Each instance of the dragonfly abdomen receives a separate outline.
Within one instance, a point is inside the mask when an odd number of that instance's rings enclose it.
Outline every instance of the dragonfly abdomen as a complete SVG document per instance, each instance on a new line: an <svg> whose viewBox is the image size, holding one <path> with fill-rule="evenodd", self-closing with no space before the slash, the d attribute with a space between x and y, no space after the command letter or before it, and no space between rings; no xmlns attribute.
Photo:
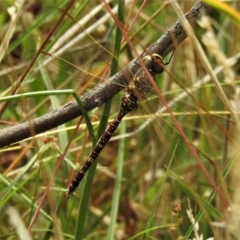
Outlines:
<svg viewBox="0 0 240 240"><path fill-rule="evenodd" d="M102 150L108 142L114 133L120 123L122 119L125 115L138 107L138 101L137 99L130 90L124 95L122 99L119 112L118 112L117 116L108 127L99 140L89 156L80 170L75 177L68 189L65 195L67 199L74 192L82 180L88 170L91 166L93 162L98 156Z"/></svg>

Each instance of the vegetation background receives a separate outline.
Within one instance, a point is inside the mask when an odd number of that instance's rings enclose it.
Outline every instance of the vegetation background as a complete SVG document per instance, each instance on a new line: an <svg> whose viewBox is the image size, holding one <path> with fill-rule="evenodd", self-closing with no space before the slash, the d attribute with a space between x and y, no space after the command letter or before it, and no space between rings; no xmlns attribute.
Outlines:
<svg viewBox="0 0 240 240"><path fill-rule="evenodd" d="M137 141L124 137L136 127L132 120L126 117L110 142L106 146L100 155L92 186L83 183L69 200L64 199L64 193L79 166L92 149L92 142L83 119L75 119L57 128L24 140L20 143L0 150L1 169L0 190L1 224L0 239L159 239L209 239L213 236L217 239L239 239L239 187L238 160L235 150L238 142L237 135L231 134L236 138L230 150L215 142L214 138L208 139L192 133L199 147L218 164L220 173L213 177L216 182L221 179L220 194L212 194L210 184L203 176L194 174L188 182L168 169L172 157L179 152L167 152L160 144L156 147L162 152L161 159L149 159L139 146L146 136L140 134ZM64 8L69 1L64 0L32 1L8 1L0 1L0 60L0 100L2 104L7 102L7 106L1 116L0 128L4 129L42 116L66 102L70 96L61 96L53 99L49 90L37 77L28 77L17 89L18 94L45 91L49 96L38 94L29 98L3 99L7 96L11 97L11 92L16 81L27 67L26 56L31 57L45 39L54 23L59 19L60 14L55 14L50 6ZM219 69L217 77L228 99L232 104L236 113L239 109L239 46L240 33L239 29L240 23L240 1L232 1L224 5L214 1L216 9L208 20L211 27L206 29L203 25L196 27L195 33L206 54L211 67L215 70ZM226 107L227 103L221 100L214 84L209 81L202 83L207 74L203 63L199 58L192 41L188 38L175 49L172 61L167 68L171 75L166 72L157 77L159 88L165 93L170 93L178 96L183 90L173 81L173 77L189 89L194 89L194 97L210 111L229 117ZM137 1L127 1L123 11L126 28L135 21L129 33L139 54L154 42L178 20L179 16L170 1ZM80 1L76 0L69 11L76 20L85 18L84 29L97 24L91 35L100 42L114 43L116 28L111 15L104 24L98 22L109 11L105 6L94 12L100 5L99 0ZM124 66L135 57L132 47L127 44L122 44L119 65ZM81 65L85 58L94 58L94 51L88 56L81 56L81 49L73 53L69 55L68 61ZM89 115L95 131L97 131L102 114L92 111ZM196 1L179 1L181 9L184 14L194 5ZM49 39L48 47L63 35L62 30ZM84 92L88 91L77 80L70 85ZM52 80L53 88L59 88L62 78ZM113 110L119 107L119 95L113 102ZM83 201L86 192L89 192L89 203ZM110 7L114 8L119 2L111 1ZM233 133L237 133L237 122L235 126ZM3 41L9 36L9 43ZM236 65L232 62L231 57L236 60ZM99 83L93 81L91 87ZM80 128L75 127L81 122ZM114 115L110 115L110 122ZM222 139L226 138L222 132Z"/></svg>

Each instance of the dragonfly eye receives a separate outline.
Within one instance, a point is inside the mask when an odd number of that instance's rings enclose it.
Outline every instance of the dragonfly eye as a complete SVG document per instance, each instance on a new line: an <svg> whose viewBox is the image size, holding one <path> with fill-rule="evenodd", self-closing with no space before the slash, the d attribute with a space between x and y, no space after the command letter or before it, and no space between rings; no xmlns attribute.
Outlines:
<svg viewBox="0 0 240 240"><path fill-rule="evenodd" d="M152 60L152 64L151 69L155 74L159 74L163 72L164 71L163 66L164 65L166 65L163 62L162 58L159 54L153 53L151 57Z"/></svg>
<svg viewBox="0 0 240 240"><path fill-rule="evenodd" d="M159 74L163 72L164 71L163 66L164 65L165 65L162 60L162 58L159 54L155 53L154 52L151 56L149 55L145 56L143 59L143 61L148 70L150 70L155 74Z"/></svg>

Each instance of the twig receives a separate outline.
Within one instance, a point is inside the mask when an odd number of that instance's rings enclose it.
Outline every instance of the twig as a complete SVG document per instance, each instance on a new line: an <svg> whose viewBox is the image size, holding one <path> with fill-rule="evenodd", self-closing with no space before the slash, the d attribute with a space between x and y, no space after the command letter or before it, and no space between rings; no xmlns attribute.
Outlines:
<svg viewBox="0 0 240 240"><path fill-rule="evenodd" d="M17 142L32 136L33 130L36 134L41 133L56 127L82 115L80 110L76 102L72 101L59 108L48 113L43 116L28 122L23 123L0 131L0 148ZM136 73L140 67L137 63L137 59L133 59L124 69L113 76L105 82L97 86L82 96L81 100L86 110L89 111L100 106L109 100L126 86L128 82L127 79L130 79L132 75ZM148 52L160 54L163 58L175 49L187 36L183 28L179 22L176 22L164 35L139 56L144 57ZM203 12L208 15L212 12L212 9L203 2L197 2L185 16L193 28L195 27L197 21Z"/></svg>

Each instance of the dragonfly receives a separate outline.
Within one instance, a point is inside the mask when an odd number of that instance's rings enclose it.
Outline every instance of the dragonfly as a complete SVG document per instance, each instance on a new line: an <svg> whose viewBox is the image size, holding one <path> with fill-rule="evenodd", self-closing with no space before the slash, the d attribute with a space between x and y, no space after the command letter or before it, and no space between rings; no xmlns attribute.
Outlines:
<svg viewBox="0 0 240 240"><path fill-rule="evenodd" d="M126 79L128 79L128 85L125 89L125 93L121 100L119 110L115 118L100 138L82 166L69 186L64 196L68 198L74 193L90 167L112 136L126 114L133 113L138 116L144 116L141 124L134 134L140 132L145 132L151 141L144 139L143 143L138 144L146 153L154 152L152 158L159 157L158 151L153 151L153 147L147 143L153 143L153 145L163 144L168 151L175 150L176 145L179 150L175 161L173 161L173 169L180 172L187 168L191 168L196 165L196 160L192 155L184 139L175 127L174 123L169 116L167 120L163 115L162 109L167 109L165 105L154 92L151 82L156 80L156 75L164 71L164 65L167 65L159 54L150 52L142 58L143 64L135 74L126 72ZM59 51L54 53L47 49L42 51L36 66L47 71L39 71L45 79L45 72L51 80L50 88L69 88L78 89L86 91L97 85L98 81L102 81L106 68L114 57L110 51L96 41L90 34L86 33L83 27L78 23L67 13L63 22L64 26L60 25L59 28L69 29L69 31L74 40L69 42L60 44ZM168 94L163 96L172 112L177 114L175 118L180 122L183 129L189 129L209 137L214 136L221 143L223 134L222 129L229 131L233 124L230 120L217 115L212 115L194 106L187 105L184 101L175 99L172 95ZM205 167L211 172L214 168L213 160L192 144L194 150ZM69 63L68 59L69 53L64 53L64 49L69 49L73 51L76 62ZM51 7L49 10L54 16L63 14L63 10ZM201 127L201 120L206 121L210 122L211 129L203 130ZM193 134L186 131L188 139L194 139ZM95 57L89 60L89 56ZM147 114L141 112L145 110ZM159 149L156 145L154 149ZM178 159L185 159L180 161ZM140 115L138 111L140 109Z"/></svg>
<svg viewBox="0 0 240 240"><path fill-rule="evenodd" d="M106 144L110 139L125 115L138 108L139 104L138 105L138 100L145 99L146 94L150 91L151 87L151 83L149 80L149 76L147 76L146 71L140 68L134 77L129 86L125 94L121 100L121 104L119 110L116 117L101 136L96 145L83 165L73 180L65 195L67 199L76 189L82 180L88 170L91 166L94 161L100 153ZM155 79L155 74L161 73L163 70L161 66L164 64L160 55L155 53L150 56L146 56L142 59L145 65L149 72L149 73L153 80ZM160 60L161 64L158 64Z"/></svg>

